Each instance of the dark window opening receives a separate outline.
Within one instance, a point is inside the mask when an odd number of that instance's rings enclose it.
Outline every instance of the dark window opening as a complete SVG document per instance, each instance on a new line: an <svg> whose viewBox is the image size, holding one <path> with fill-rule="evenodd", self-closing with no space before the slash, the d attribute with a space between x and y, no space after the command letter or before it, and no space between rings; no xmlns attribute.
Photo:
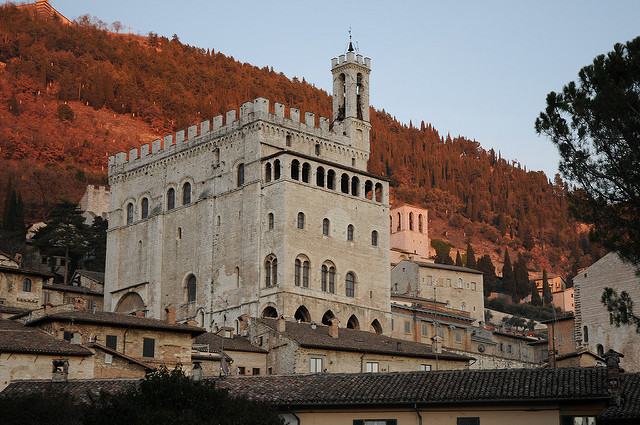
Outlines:
<svg viewBox="0 0 640 425"><path fill-rule="evenodd" d="M183 200L183 205L187 205L191 203L191 184L188 182L183 185L183 197L182 202Z"/></svg>
<svg viewBox="0 0 640 425"><path fill-rule="evenodd" d="M115 335L106 335L106 339L105 343L106 347L111 349L113 350L117 350L117 336Z"/></svg>
<svg viewBox="0 0 640 425"><path fill-rule="evenodd" d="M240 187L244 185L245 178L244 171L244 163L242 163L238 165L237 174L237 187Z"/></svg>
<svg viewBox="0 0 640 425"><path fill-rule="evenodd" d="M192 275L191 275L188 280L187 287L187 302L195 302L196 300L196 277Z"/></svg>
<svg viewBox="0 0 640 425"><path fill-rule="evenodd" d="M302 169L302 181L306 183L309 183L310 179L311 168L309 164L308 163L304 163Z"/></svg>
<svg viewBox="0 0 640 425"><path fill-rule="evenodd" d="M299 161L297 160L293 160L291 164L291 178L294 180L299 180L300 168Z"/></svg>
<svg viewBox="0 0 640 425"><path fill-rule="evenodd" d="M144 219L148 218L148 213L149 201L146 197L142 199L141 208L141 218Z"/></svg>
<svg viewBox="0 0 640 425"><path fill-rule="evenodd" d="M167 210L171 210L175 208L175 190L172 188L170 188L167 192Z"/></svg>
<svg viewBox="0 0 640 425"><path fill-rule="evenodd" d="M143 357L149 358L153 358L155 355L155 339L148 338L144 338L143 341Z"/></svg>
<svg viewBox="0 0 640 425"><path fill-rule="evenodd" d="M349 193L349 178L347 174L345 172L341 177L341 192L347 194Z"/></svg>
<svg viewBox="0 0 640 425"><path fill-rule="evenodd" d="M316 185L320 187L324 187L325 183L325 175L324 170L322 167L318 167L317 171L316 172Z"/></svg>

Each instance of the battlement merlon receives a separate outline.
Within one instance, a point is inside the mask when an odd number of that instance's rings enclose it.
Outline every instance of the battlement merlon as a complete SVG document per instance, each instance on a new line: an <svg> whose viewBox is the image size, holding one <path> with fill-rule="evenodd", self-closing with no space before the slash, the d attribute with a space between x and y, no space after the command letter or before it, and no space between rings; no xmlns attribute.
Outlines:
<svg viewBox="0 0 640 425"><path fill-rule="evenodd" d="M348 64L357 64L366 68L369 70L371 69L371 59L368 57L364 57L360 54L356 54L353 52L349 52L345 55L341 55L337 58L332 58L331 63L331 68L334 69L334 68Z"/></svg>
<svg viewBox="0 0 640 425"><path fill-rule="evenodd" d="M219 115L210 120L203 121L198 125L191 125L186 132L182 130L153 141L149 144L144 144L139 148L132 149L128 152L121 152L109 157L108 166L108 172L109 176L118 174L139 166L150 163L181 150L190 148L203 142L226 135L253 121L261 120L269 124L280 125L292 131L298 131L342 145L350 145L350 141L343 133L344 129L342 123L336 121L330 131L330 119L325 117L319 117L319 126L315 125L315 113L305 111L302 123L299 108L291 107L289 117L285 117L285 104L274 102L274 113L269 113L269 99L258 98L253 101L246 102L240 106L239 110L229 110L224 116Z"/></svg>

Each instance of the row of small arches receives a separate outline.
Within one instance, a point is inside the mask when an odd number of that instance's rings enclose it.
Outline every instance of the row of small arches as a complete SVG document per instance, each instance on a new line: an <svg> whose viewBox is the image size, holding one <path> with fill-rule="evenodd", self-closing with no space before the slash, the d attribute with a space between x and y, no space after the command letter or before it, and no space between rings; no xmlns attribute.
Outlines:
<svg viewBox="0 0 640 425"><path fill-rule="evenodd" d="M307 308L303 305L296 310L294 315L295 321L309 323L313 322L311 315ZM262 310L261 317L266 318L278 318L279 316L276 308L272 306L267 306ZM329 309L323 315L321 319L321 323L328 326L332 326L332 320L336 318L335 314ZM347 322L347 328L359 330L360 328L360 322L355 314L350 316ZM383 331L380 322L375 318L370 325L370 330L378 334L382 334Z"/></svg>
<svg viewBox="0 0 640 425"><path fill-rule="evenodd" d="M335 171L332 169L325 170L323 166L317 166L315 173L316 186L326 188L332 190L338 190L338 177ZM310 183L311 179L312 169L310 164L306 162L302 163L296 159L291 162L290 175L291 179L305 183ZM360 196L360 179L356 176L349 177L348 173L342 173L339 179L339 189L341 193L348 194L358 197ZM364 186L364 198L382 203L383 197L383 185L380 183L374 183L370 180L366 180ZM264 181L267 183L281 178L281 163L278 158L272 163L268 161L265 165L265 170Z"/></svg>
<svg viewBox="0 0 640 425"><path fill-rule="evenodd" d="M407 230L407 226L402 224L402 216L399 211L396 216L395 231ZM417 221L417 231L420 233L424 233L423 216L422 214L418 214ZM415 230L414 215L412 211L408 215L408 230L413 231ZM393 234L394 230L394 222L393 217L394 216L390 215L390 230Z"/></svg>
<svg viewBox="0 0 640 425"><path fill-rule="evenodd" d="M310 288L310 278L311 268L309 259L305 255L301 255L295 260L294 267L294 285L306 288ZM335 294L337 289L336 272L336 267L331 261L327 260L321 265L320 284L320 291ZM265 285L267 288L275 286L279 284L278 273L278 262L275 255L271 254L266 259L264 264L265 278ZM351 298L355 297L356 287L356 276L354 272L350 271L345 274L344 289L344 295Z"/></svg>

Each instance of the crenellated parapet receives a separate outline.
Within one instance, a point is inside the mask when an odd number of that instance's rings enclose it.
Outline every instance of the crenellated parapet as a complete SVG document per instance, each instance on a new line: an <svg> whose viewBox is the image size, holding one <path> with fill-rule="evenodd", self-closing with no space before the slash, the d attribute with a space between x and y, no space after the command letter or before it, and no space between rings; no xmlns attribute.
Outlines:
<svg viewBox="0 0 640 425"><path fill-rule="evenodd" d="M355 54L354 52L348 52L345 56L344 54L332 59L332 69L342 65L353 64L357 64L366 68L370 70L371 68L370 58L366 57L363 58L363 56L359 54Z"/></svg>
<svg viewBox="0 0 640 425"><path fill-rule="evenodd" d="M308 137L314 138L341 146L350 146L350 140L344 133L343 123L337 121L330 129L330 119L320 116L317 127L315 114L307 111L303 115L298 108L290 107L289 116L285 117L285 105L277 102L273 105L274 113L270 112L270 104L268 99L258 98L253 101L242 104L238 110L231 110L222 115L215 116L212 120L206 120L197 125L193 125L185 129L153 141L138 148L134 148L126 152L121 152L109 157L108 166L108 172L111 176L158 161L182 151L192 149L200 145L210 143L218 145L222 144L227 140L233 140L233 134L245 128L249 128L258 121L277 126L282 127L291 132L298 132Z"/></svg>

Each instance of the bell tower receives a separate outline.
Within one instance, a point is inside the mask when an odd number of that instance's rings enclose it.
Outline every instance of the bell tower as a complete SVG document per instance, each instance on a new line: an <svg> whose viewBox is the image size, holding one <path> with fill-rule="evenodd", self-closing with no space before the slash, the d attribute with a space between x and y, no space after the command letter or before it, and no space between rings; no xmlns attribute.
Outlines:
<svg viewBox="0 0 640 425"><path fill-rule="evenodd" d="M365 150L369 154L369 132L371 127L370 123L369 102L369 88L370 58L362 56L356 52L350 40L346 54L332 59L333 93L333 115L334 131L340 127L343 134L349 137L351 146Z"/></svg>

